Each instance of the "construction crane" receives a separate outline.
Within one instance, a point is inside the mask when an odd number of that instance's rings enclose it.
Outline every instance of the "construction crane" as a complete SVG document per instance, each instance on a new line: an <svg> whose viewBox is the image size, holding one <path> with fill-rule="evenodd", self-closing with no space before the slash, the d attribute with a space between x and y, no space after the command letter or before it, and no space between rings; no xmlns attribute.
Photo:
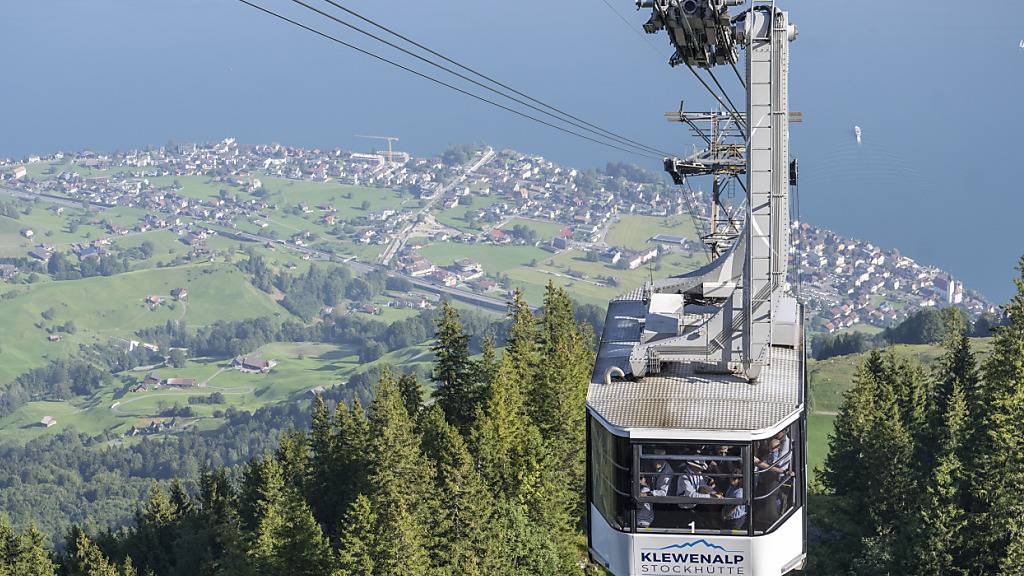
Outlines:
<svg viewBox="0 0 1024 576"><path fill-rule="evenodd" d="M392 146L393 142L399 141L399 137L382 136L364 135L360 135L358 134L354 137L368 139L387 140L388 144L388 156L387 158L389 163L393 161L393 153Z"/></svg>
<svg viewBox="0 0 1024 576"><path fill-rule="evenodd" d="M588 538L591 557L614 576L677 574L778 576L803 567L806 557L806 371L802 306L787 282L791 227L789 187L796 184L797 165L789 160L789 123L801 120L788 107L789 46L797 31L774 0L637 0L637 6L652 10L644 30L652 35L664 30L675 51L668 65L686 65L723 108L716 111L673 111L668 119L686 125L705 148L690 155L664 157L664 166L676 184L685 185L690 177L712 177L711 229L703 238L714 258L708 265L689 273L650 282L610 302L587 399ZM717 66L732 68L745 92L746 108L737 108L712 71ZM742 188L745 198L731 206L722 198L723 181ZM741 51L745 54L745 76L739 69ZM728 9L746 4L746 9L732 15ZM721 94L701 77L708 75Z"/></svg>

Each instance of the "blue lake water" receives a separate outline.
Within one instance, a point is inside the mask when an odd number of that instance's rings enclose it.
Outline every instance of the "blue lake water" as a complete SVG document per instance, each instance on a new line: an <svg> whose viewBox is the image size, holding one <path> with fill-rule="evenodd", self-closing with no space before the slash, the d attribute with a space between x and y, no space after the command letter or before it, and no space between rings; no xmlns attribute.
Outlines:
<svg viewBox="0 0 1024 576"><path fill-rule="evenodd" d="M353 138L354 134L399 135L398 148L420 153L440 152L447 144L478 141L539 153L572 166L589 167L630 157L553 131L436 86L285 25L232 0L49 0L6 4L0 24L0 46L6 57L0 94L0 157L88 147L109 150L176 141L212 140L231 135L244 142L276 142L304 146L370 148L376 143ZM796 0L783 3L802 32L792 51L791 105L806 119L793 127L793 153L801 159L804 219L906 253L922 262L941 266L998 302L1012 294L1012 268L1024 250L1024 198L1020 182L1024 54L1018 1L988 0L967 5L954 1ZM350 0L347 4L509 84L598 124L661 148L689 146L685 133L661 119L685 97L689 109L709 108L711 101L686 71L665 66L670 51L662 38L641 38L599 0L488 2L457 0L431 2ZM627 1L608 0L637 28L646 18ZM291 14L300 14L286 0L262 0ZM863 127L863 145L853 142L853 125ZM369 45L338 26L337 35ZM656 161L638 159L639 163L658 170Z"/></svg>

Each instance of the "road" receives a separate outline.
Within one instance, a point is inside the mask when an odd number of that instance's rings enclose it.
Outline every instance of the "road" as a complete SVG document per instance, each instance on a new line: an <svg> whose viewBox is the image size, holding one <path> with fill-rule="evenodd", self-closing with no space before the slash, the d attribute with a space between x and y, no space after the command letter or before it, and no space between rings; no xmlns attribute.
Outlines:
<svg viewBox="0 0 1024 576"><path fill-rule="evenodd" d="M39 200L71 207L81 208L83 203L100 208L108 208L108 205L89 201L75 200L47 194L43 194L30 192L3 187L0 187L0 194L14 197L26 200Z"/></svg>
<svg viewBox="0 0 1024 576"><path fill-rule="evenodd" d="M307 254L319 260L336 262L345 265L362 274L373 271L380 271L392 277L404 278L417 287L439 293L466 302L486 308L504 312L508 306L507 300L491 297L460 289L445 286L385 269L382 266L360 262L352 258L348 259L341 259L334 255L304 246L300 246L284 241L240 231L233 231L229 233L239 239L262 243L268 241L288 248L300 253Z"/></svg>
<svg viewBox="0 0 1024 576"><path fill-rule="evenodd" d="M442 186L439 192L410 218L410 223L405 226L386 247L378 259L381 264L387 265L395 255L399 253L406 243L420 216L429 211L438 200L443 198L452 188L465 181L468 177L495 157L495 151L489 147L482 157L456 178Z"/></svg>

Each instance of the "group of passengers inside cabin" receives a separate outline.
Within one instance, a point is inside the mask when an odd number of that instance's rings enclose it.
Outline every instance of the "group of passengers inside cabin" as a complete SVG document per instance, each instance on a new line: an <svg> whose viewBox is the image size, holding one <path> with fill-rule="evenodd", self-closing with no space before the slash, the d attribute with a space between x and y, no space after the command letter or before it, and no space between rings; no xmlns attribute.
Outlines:
<svg viewBox="0 0 1024 576"><path fill-rule="evenodd" d="M751 456L753 477L745 481L743 448L737 445L663 444L645 444L640 447L638 491L635 521L637 529L648 531L671 530L734 532L747 532L750 526L752 506L755 531L766 531L792 507L794 494L793 443L787 431L783 430L767 440L754 442ZM753 494L753 501L745 492L748 488Z"/></svg>

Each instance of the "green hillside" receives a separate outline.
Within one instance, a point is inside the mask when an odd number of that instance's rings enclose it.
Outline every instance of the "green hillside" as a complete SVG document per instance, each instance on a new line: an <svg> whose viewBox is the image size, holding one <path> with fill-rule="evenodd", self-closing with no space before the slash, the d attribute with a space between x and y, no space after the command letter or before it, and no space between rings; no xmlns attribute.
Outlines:
<svg viewBox="0 0 1024 576"><path fill-rule="evenodd" d="M53 281L7 289L17 295L0 300L0 315L4 320L4 330L0 331L0 382L6 382L30 369L43 365L50 359L66 356L79 350L80 345L109 342L114 337L129 338L138 329L164 324L168 320L184 320L191 328L206 325L219 319L231 320L289 313L274 303L270 296L254 288L235 266L222 263L204 263L171 268L147 269L106 277L96 277L70 281ZM69 321L74 322L75 334L63 333L59 342L49 342L47 330ZM180 286L189 290L188 302L172 302L169 291ZM164 301L155 307L145 303L146 296L160 296Z"/></svg>
<svg viewBox="0 0 1024 576"><path fill-rule="evenodd" d="M828 436L832 433L834 418L841 405L843 393L852 386L854 376L858 368L864 361L868 353L861 353L820 360L809 360L808 370L810 394L809 403L810 413L809 417L808 462L810 468L821 465L827 453ZM943 353L941 345L896 345L890 348L900 355L913 359L928 367ZM981 357L989 351L991 344L991 338L972 338L973 350Z"/></svg>

